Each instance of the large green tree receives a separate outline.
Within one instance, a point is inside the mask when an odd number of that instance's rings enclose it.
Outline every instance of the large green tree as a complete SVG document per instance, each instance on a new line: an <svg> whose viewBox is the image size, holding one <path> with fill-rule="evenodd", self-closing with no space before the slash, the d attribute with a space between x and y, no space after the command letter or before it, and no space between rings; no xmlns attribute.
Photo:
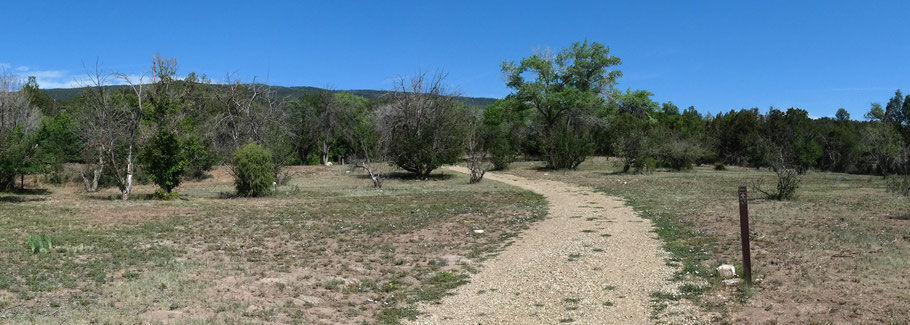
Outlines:
<svg viewBox="0 0 910 325"><path fill-rule="evenodd" d="M621 63L620 58L609 55L609 48L599 43L585 41L576 43L554 55L548 52L541 52L517 62L507 61L502 64L502 71L506 74L508 86L515 91L509 96L537 110L537 121L541 136L541 148L548 168L575 168L595 149L591 129L598 125L593 118L595 108L604 104L621 74L619 70L612 69Z"/></svg>

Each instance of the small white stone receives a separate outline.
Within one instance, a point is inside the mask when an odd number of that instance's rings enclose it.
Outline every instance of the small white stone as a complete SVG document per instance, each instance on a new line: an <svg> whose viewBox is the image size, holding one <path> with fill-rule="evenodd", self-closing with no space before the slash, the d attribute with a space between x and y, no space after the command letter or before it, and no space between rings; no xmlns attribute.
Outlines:
<svg viewBox="0 0 910 325"><path fill-rule="evenodd" d="M474 230L475 235L476 234L480 234L484 233L484 230L480 229L476 229L478 230Z"/></svg>
<svg viewBox="0 0 910 325"><path fill-rule="evenodd" d="M719 275L724 279L729 279L735 277L736 273L735 271L735 267L732 265L727 264L723 264L716 269Z"/></svg>
<svg viewBox="0 0 910 325"><path fill-rule="evenodd" d="M723 280L724 285L729 286L733 286L737 285L742 282L742 280L737 278L733 279L731 279Z"/></svg>

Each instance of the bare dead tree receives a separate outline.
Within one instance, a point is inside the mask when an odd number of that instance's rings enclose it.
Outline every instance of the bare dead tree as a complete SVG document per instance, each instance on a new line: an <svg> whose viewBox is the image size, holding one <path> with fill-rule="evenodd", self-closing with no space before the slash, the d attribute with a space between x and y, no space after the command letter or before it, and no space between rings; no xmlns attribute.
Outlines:
<svg viewBox="0 0 910 325"><path fill-rule="evenodd" d="M488 151L481 129L477 126L481 123L480 116L475 111L471 119L471 125L468 133L468 137L466 144L468 150L470 163L470 174L469 183L473 184L480 182L483 178L486 171L490 168L489 163L485 162Z"/></svg>
<svg viewBox="0 0 910 325"><path fill-rule="evenodd" d="M83 160L89 163L82 171L81 175L87 191L94 192L98 190L100 178L107 164L106 153L114 147L116 138L110 131L110 123L117 119L113 116L118 115L113 106L113 100L110 93L104 88L113 77L101 69L100 63L97 61L93 71L86 69L87 84L83 92L84 106L77 115L81 129L80 135L85 145L83 152ZM91 179L87 174L91 173Z"/></svg>
<svg viewBox="0 0 910 325"><path fill-rule="evenodd" d="M138 141L144 106L145 88L145 73L135 78L122 73L107 73L101 67L101 63L97 61L93 71L86 69L87 84L84 96L86 100L78 118L80 122L82 138L86 145L83 154L87 161L93 162L81 175L88 191L97 191L99 180L105 168L111 168L117 185L121 192L121 200L128 200L132 190L134 171L134 153ZM106 88L115 78L125 82L136 97L137 102L134 106L124 93L114 93ZM87 173L91 172L91 180Z"/></svg>
<svg viewBox="0 0 910 325"><path fill-rule="evenodd" d="M288 116L284 98L280 98L270 86L257 83L255 77L252 83L245 84L237 80L232 80L228 74L223 85L211 85L215 100L217 113L212 126L215 140L214 144L216 149L224 157L230 157L235 150L248 143L256 142L261 144L272 152L275 166L274 172L280 181L286 178L282 175L283 167L287 164L290 153L284 151L292 146L284 142L293 134L288 124Z"/></svg>
<svg viewBox="0 0 910 325"><path fill-rule="evenodd" d="M122 200L128 200L131 193L133 182L133 175L135 170L134 155L134 150L136 146L137 135L141 123L144 110L144 100L146 88L144 86L146 75L147 74L143 73L134 78L122 73L116 73L117 78L126 83L137 97L137 105L133 106L127 103L124 103L126 114L122 114L124 119L120 121L126 128L122 134L125 139L126 154L121 165L113 150L109 150L110 161L116 175L117 182L122 194L121 195Z"/></svg>

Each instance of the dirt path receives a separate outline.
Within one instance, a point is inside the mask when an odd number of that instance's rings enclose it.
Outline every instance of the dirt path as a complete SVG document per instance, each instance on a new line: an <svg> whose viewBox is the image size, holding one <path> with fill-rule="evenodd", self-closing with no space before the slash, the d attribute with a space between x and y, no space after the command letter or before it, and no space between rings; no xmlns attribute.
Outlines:
<svg viewBox="0 0 910 325"><path fill-rule="evenodd" d="M440 304L423 306L423 314L414 324L542 324L565 323L590 324L639 324L651 322L650 294L655 291L675 292L674 286L667 280L674 271L665 264L666 254L652 228L650 221L639 217L620 200L595 192L590 189L560 182L528 179L512 175L487 173L486 180L501 182L527 189L545 196L549 203L549 214L546 220L537 223L523 233L497 257L487 262L479 273L472 276L469 283L458 288L455 295L447 297ZM683 307L673 306L673 314L684 315L689 314ZM450 167L453 171L468 172L464 167ZM687 316L670 322L679 323Z"/></svg>

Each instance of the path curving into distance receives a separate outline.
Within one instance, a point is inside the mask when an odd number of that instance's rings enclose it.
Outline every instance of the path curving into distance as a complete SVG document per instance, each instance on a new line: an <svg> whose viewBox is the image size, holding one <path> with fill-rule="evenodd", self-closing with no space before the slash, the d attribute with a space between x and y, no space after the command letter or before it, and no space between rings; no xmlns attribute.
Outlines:
<svg viewBox="0 0 910 325"><path fill-rule="evenodd" d="M594 191L588 188L555 181L529 179L512 175L487 173L484 181L497 181L529 190L545 196L549 209L548 218L534 224L518 236L512 245L484 264L479 273L472 275L469 283L457 288L454 295L444 298L440 304L422 305L423 314L413 324L544 324L565 323L588 324L641 324L653 322L650 295L654 291L677 292L669 279L673 271L666 263L667 254L652 228L651 222L640 217L620 200ZM448 166L449 170L468 173L468 168ZM675 306L677 314L688 314L685 307Z"/></svg>

